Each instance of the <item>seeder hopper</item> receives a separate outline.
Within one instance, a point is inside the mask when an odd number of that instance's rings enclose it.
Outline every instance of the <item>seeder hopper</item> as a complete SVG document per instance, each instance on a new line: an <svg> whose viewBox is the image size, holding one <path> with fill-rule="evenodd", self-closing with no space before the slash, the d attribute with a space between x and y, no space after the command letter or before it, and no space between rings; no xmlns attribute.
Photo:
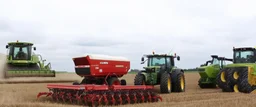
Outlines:
<svg viewBox="0 0 256 107"><path fill-rule="evenodd" d="M75 70L76 74L84 78L80 83L75 82L71 85L50 84L46 85L50 92L40 92L37 97L39 98L42 95L51 96L53 100L67 102L83 104L91 106L104 105L115 105L128 104L148 102L158 102L160 99L162 102L162 98L153 91L154 86L140 85L133 86L131 85L126 85L126 79L119 80L123 75L127 74L130 67L130 62L128 59L121 57L116 57L101 55L88 55L84 57L77 57L72 59L75 65Z"/></svg>

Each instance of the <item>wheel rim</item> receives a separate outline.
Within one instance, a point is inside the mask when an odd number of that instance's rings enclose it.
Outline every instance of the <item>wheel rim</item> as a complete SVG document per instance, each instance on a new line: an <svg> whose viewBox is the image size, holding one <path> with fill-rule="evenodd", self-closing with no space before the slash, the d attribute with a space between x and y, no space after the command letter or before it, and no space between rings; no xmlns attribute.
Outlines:
<svg viewBox="0 0 256 107"><path fill-rule="evenodd" d="M225 77L225 73L223 71L221 74L221 80L222 82L226 82Z"/></svg>
<svg viewBox="0 0 256 107"><path fill-rule="evenodd" d="M238 72L234 72L233 74L233 78L237 80L239 77Z"/></svg>
<svg viewBox="0 0 256 107"><path fill-rule="evenodd" d="M169 92L171 88L171 80L172 79L168 78L168 88Z"/></svg>
<svg viewBox="0 0 256 107"><path fill-rule="evenodd" d="M237 83L236 86L235 84L233 88L234 92L239 92Z"/></svg>
<svg viewBox="0 0 256 107"><path fill-rule="evenodd" d="M181 84L179 85L181 85L181 89L184 90L185 85L184 81L184 77L182 75L180 82L181 80Z"/></svg>

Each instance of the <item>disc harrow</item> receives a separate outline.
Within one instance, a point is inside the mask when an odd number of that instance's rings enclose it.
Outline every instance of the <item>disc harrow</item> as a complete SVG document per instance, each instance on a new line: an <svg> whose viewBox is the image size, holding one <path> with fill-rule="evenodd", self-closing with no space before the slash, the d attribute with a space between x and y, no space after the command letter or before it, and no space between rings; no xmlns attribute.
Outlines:
<svg viewBox="0 0 256 107"><path fill-rule="evenodd" d="M136 103L155 102L162 101L162 98L153 91L153 86L147 86L143 85L139 86L130 86L114 85L110 86L106 85L96 85L92 84L84 85L64 85L52 84L48 84L47 87L49 90L49 92L41 92L37 95L37 99L38 98L43 95L47 95L45 96L47 97L51 96L53 101L60 102L65 102L75 104L80 104L89 106L110 105L117 105L132 104Z"/></svg>

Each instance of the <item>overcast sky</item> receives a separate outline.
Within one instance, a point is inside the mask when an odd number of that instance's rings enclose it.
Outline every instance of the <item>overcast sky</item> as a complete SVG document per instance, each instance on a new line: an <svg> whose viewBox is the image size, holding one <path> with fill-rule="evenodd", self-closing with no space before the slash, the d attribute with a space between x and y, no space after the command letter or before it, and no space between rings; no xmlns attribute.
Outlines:
<svg viewBox="0 0 256 107"><path fill-rule="evenodd" d="M74 65L72 61L72 57L81 56L85 56L87 53L123 56L129 58L131 62L131 68L142 69L143 65L139 64L142 54L150 54L153 50L157 53L164 53L175 52L181 57L180 61L176 63L179 68L193 68L198 66L210 58L210 54L217 54L221 56L232 57L232 46L256 46L256 13L255 0L170 0L144 0L74 0L0 0L0 47L0 53L6 53L5 45L9 42L18 40L21 41L33 42L37 48L36 52L42 55L47 61L52 63L52 68L56 70L74 71Z"/></svg>

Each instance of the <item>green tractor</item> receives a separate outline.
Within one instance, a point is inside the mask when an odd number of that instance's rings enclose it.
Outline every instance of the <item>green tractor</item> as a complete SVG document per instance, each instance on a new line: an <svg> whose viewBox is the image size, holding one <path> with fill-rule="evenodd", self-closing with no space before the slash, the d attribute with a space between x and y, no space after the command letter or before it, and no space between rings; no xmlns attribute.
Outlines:
<svg viewBox="0 0 256 107"><path fill-rule="evenodd" d="M7 58L4 72L4 76L5 78L16 77L55 77L55 71L53 70L51 70L51 64L49 63L46 65L44 65L44 62L47 60L43 60L41 55L35 54L32 51L32 49L36 50L36 48L35 46L34 48L32 43L25 42L21 42L17 41L18 42L9 42L7 46L6 44L7 54Z"/></svg>
<svg viewBox="0 0 256 107"><path fill-rule="evenodd" d="M223 92L234 92L251 93L256 87L256 49L252 47L243 47L237 48L233 47L233 64L229 64L224 67L218 74L217 79L216 81L218 86L222 89Z"/></svg>
<svg viewBox="0 0 256 107"><path fill-rule="evenodd" d="M175 55L171 55L163 54L164 55L154 54L154 51L153 54L149 55L144 55L141 60L143 62L140 64L144 64L147 60L147 62L147 67L144 67L144 70L140 71L135 77L134 81L134 85L160 85L160 89L161 93L181 92L184 92L185 90L185 79L184 72L183 70L176 67L175 64L174 60L176 57L179 62L180 58L181 57ZM146 58L148 59L144 61L144 57L148 57Z"/></svg>
<svg viewBox="0 0 256 107"><path fill-rule="evenodd" d="M212 59L213 60L208 60L206 63L201 65L201 67L197 68L198 72L200 76L200 79L198 80L198 84L200 88L216 88L216 79L217 75L222 68L226 65L225 61L231 61L232 63L232 59L230 59L223 57L219 57L216 55L211 55Z"/></svg>

